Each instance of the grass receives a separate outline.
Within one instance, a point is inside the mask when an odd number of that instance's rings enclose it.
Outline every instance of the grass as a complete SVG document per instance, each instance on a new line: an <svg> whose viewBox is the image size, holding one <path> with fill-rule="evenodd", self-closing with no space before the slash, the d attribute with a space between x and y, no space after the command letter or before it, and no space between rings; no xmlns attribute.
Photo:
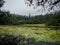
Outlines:
<svg viewBox="0 0 60 45"><path fill-rule="evenodd" d="M60 41L60 30L54 30L47 28L39 28L42 26L46 26L43 24L25 24L21 26L20 25L16 26L10 25L0 25L0 34L4 34L13 35L22 35L26 38L33 38L37 40L35 41L42 41L49 42L53 42ZM35 26L41 26L39 27L34 27ZM29 26L33 26L33 27L29 27ZM26 26L27 26L27 27L26 28Z"/></svg>

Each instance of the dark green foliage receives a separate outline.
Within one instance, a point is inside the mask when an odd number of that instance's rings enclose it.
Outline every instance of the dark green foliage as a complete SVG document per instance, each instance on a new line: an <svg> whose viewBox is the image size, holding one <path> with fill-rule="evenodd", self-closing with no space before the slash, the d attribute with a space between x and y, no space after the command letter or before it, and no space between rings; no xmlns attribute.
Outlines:
<svg viewBox="0 0 60 45"><path fill-rule="evenodd" d="M0 17L0 25L13 25L26 24L45 24L49 26L60 26L60 11L56 13L52 14L41 15L33 16L28 15L30 16L25 16L14 14L12 14L8 11L3 11L5 12L1 11L0 14L1 12Z"/></svg>
<svg viewBox="0 0 60 45"><path fill-rule="evenodd" d="M0 25L13 25L26 24L36 24L40 23L38 24L43 23L43 16L41 15L42 16L37 16L31 17L33 16L29 17L31 16L27 17L29 16L23 16L15 14L10 14L10 12L8 11L1 11L0 14L1 12L0 17Z"/></svg>
<svg viewBox="0 0 60 45"><path fill-rule="evenodd" d="M60 26L60 14L58 13L54 13L56 14L51 14L47 22L47 25L54 26Z"/></svg>
<svg viewBox="0 0 60 45"><path fill-rule="evenodd" d="M60 43L59 43L60 41L59 42L53 43L55 42L44 42L40 41L36 42L37 41L33 38L26 38L20 35L20 36L8 35L0 35L0 45L58 45L58 44L60 45Z"/></svg>
<svg viewBox="0 0 60 45"><path fill-rule="evenodd" d="M8 35L0 35L0 45L27 45L35 43L35 39L33 38L26 38L20 35L20 36Z"/></svg>
<svg viewBox="0 0 60 45"><path fill-rule="evenodd" d="M10 12L2 12L0 15L0 24L3 24L1 25L6 24L6 25L9 24L10 25L11 24L15 24L16 19L15 18L17 17L15 17L10 14ZM13 22L13 20L14 20L14 21Z"/></svg>
<svg viewBox="0 0 60 45"><path fill-rule="evenodd" d="M4 0L0 0L0 9L2 7L5 1Z"/></svg>

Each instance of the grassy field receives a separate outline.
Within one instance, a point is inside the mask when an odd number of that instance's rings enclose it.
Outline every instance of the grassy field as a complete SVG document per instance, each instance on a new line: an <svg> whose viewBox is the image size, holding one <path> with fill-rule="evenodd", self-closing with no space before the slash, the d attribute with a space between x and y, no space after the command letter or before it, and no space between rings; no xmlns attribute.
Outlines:
<svg viewBox="0 0 60 45"><path fill-rule="evenodd" d="M41 26L44 27L46 26L43 24L25 24L21 26L20 25L16 26L10 25L0 25L0 36L1 34L14 35L22 35L26 38L33 38L37 41L42 41L49 42L53 42L60 41L60 30L53 30L49 28L41 28Z"/></svg>

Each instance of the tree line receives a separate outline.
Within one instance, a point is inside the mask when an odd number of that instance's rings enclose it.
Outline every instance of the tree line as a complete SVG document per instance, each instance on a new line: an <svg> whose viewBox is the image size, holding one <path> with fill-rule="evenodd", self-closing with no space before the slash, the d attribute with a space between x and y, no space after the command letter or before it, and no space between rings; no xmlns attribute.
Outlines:
<svg viewBox="0 0 60 45"><path fill-rule="evenodd" d="M20 24L46 24L50 25L59 26L60 24L60 11L57 12L53 14L52 13L50 14L40 15L32 16L28 15L30 16L24 16L16 14L12 14L8 11L1 11L0 14L0 24L15 24L13 25L17 24L15 25Z"/></svg>

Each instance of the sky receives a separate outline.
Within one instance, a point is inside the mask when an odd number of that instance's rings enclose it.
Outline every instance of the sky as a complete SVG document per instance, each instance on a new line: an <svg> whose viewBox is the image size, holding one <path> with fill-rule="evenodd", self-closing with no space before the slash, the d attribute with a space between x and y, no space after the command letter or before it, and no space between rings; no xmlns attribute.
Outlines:
<svg viewBox="0 0 60 45"><path fill-rule="evenodd" d="M25 4L24 0L5 0L5 3L3 7L2 6L2 10L6 10L11 12L12 13L23 15L27 15L28 17L29 13L34 16L34 15L38 15L47 13L48 11L47 10L42 13L42 7L36 8L38 9L33 9L33 7L30 7L26 5ZM56 10L60 10L60 8L57 9L55 6L55 10L58 9ZM52 12L53 12L53 11L52 10Z"/></svg>

